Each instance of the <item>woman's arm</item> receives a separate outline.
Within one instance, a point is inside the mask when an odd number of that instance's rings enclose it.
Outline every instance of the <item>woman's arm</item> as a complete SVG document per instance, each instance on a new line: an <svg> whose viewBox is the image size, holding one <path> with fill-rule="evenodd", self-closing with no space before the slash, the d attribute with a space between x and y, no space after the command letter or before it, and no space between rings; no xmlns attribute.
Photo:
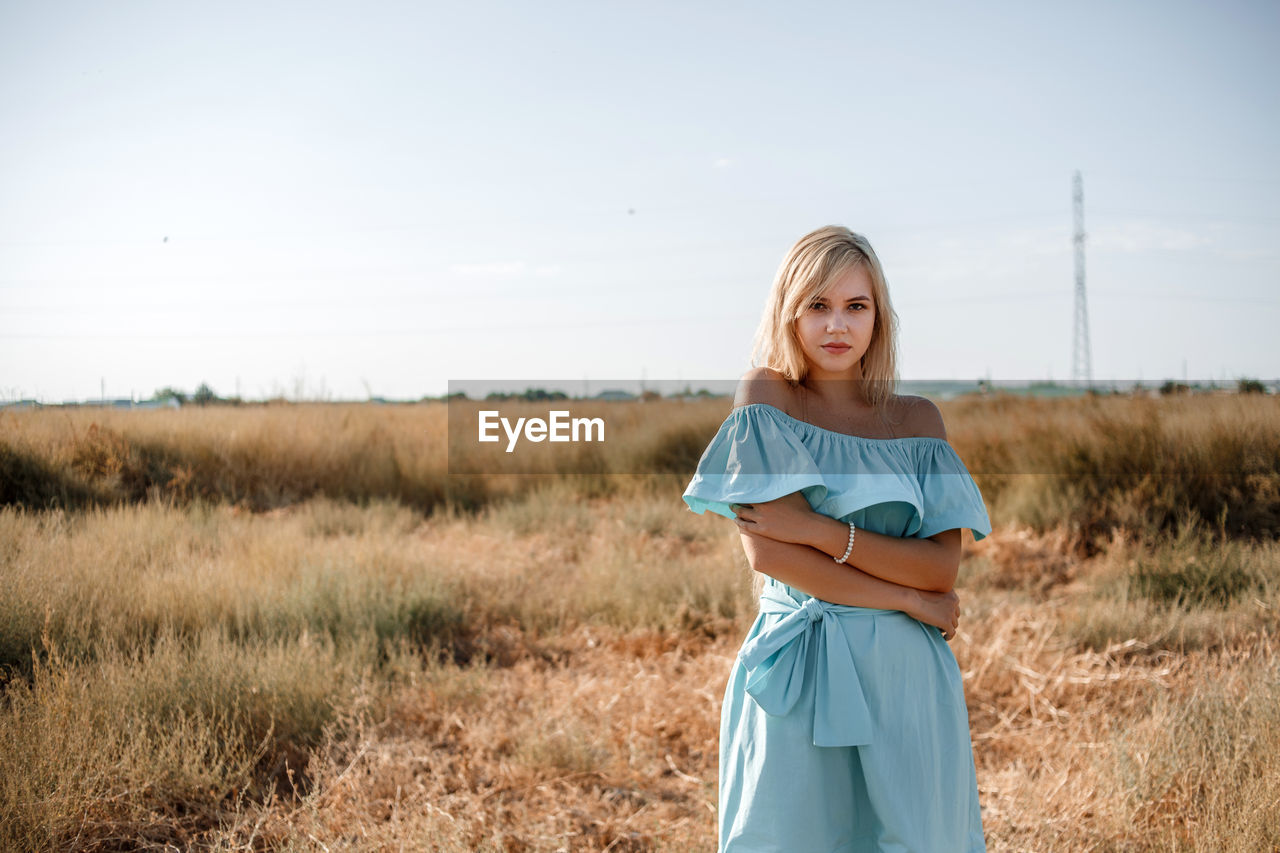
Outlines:
<svg viewBox="0 0 1280 853"><path fill-rule="evenodd" d="M779 541L744 529L741 533L744 550L753 569L815 597L832 603L901 611L921 621L941 628L948 640L955 634L959 616L958 598L953 591L933 592L912 588L878 578L849 565L840 564L807 545Z"/></svg>
<svg viewBox="0 0 1280 853"><path fill-rule="evenodd" d="M957 577L961 553L959 529L951 529L923 539L890 536L858 528L855 532L854 544L846 563L874 577L900 585L930 592L946 592L952 589ZM808 546L834 559L843 555L848 547L849 525L814 511L800 492L795 492L773 501L748 505L732 504L740 530L784 543Z"/></svg>
<svg viewBox="0 0 1280 853"><path fill-rule="evenodd" d="M960 570L960 529L946 530L926 539L897 537L860 529L854 533L854 547L845 562L877 578L928 592L946 592L954 587ZM849 525L813 511L803 494L793 492L777 500L760 503L736 503L732 507L738 518L734 520L742 533L750 533L784 543L808 546L828 555L829 560L842 556L849 545Z"/></svg>

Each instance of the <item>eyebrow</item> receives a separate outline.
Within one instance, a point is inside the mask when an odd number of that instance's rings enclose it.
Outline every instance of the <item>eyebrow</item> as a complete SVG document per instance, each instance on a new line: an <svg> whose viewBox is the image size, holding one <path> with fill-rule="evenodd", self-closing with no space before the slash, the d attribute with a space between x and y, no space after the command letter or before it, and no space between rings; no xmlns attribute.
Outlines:
<svg viewBox="0 0 1280 853"><path fill-rule="evenodd" d="M860 301L865 302L872 302L871 298L867 296L858 296L846 300L851 303ZM827 301L827 297L819 296L815 297L814 301Z"/></svg>

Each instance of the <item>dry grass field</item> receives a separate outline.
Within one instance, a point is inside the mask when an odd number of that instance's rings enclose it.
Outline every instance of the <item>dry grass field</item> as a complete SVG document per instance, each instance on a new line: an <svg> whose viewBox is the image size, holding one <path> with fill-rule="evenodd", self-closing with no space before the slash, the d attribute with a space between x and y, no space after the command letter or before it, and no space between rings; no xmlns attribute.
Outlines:
<svg viewBox="0 0 1280 853"><path fill-rule="evenodd" d="M754 614L749 573L732 523L688 512L679 495L729 402L618 404L617 417L641 428L612 449L561 463L562 477L446 476L443 406L281 406L136 412L45 410L0 415L0 850L177 850L714 851L718 712L730 662ZM951 440L981 485L996 530L982 543L966 538L959 590L965 617L953 646L964 675L989 850L1007 851L1280 851L1280 403L1266 396L958 400L943 405Z"/></svg>

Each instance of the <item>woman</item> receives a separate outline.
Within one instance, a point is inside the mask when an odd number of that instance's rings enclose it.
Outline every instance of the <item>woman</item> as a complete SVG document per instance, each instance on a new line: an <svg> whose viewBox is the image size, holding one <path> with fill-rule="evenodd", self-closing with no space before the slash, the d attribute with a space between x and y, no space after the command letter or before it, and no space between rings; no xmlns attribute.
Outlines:
<svg viewBox="0 0 1280 853"><path fill-rule="evenodd" d="M742 378L732 411L703 455L683 498L696 513L711 510L735 521L755 577L761 606L731 673L721 710L718 847L721 853L896 851L972 853L985 850L960 669L947 643L957 631L960 607L953 589L961 554L961 527L981 540L991 529L980 492L948 441L940 412L928 399L896 396L896 321L879 261L865 237L832 225L807 234L790 249L775 278L753 352L755 367Z"/></svg>

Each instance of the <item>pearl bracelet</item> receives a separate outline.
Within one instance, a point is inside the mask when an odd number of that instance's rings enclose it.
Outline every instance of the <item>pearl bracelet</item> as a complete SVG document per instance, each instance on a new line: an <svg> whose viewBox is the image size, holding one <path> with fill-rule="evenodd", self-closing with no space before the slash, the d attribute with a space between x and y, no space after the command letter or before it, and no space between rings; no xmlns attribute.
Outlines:
<svg viewBox="0 0 1280 853"><path fill-rule="evenodd" d="M843 556L838 558L833 557L833 560L838 563L844 563L849 557L853 548L855 529L854 522L848 522L849 528L849 535L847 548Z"/></svg>

